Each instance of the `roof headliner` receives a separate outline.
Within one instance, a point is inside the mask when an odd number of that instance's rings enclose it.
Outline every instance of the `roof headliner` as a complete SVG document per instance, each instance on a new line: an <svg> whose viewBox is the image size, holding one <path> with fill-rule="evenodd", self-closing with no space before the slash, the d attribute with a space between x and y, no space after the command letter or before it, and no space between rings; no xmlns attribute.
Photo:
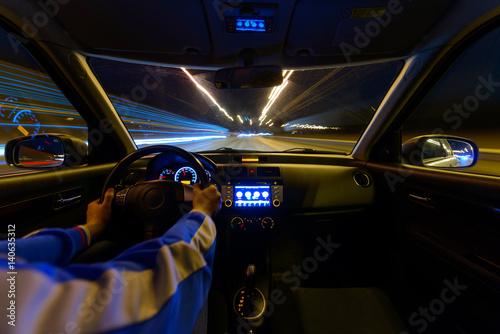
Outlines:
<svg viewBox="0 0 500 334"><path fill-rule="evenodd" d="M486 1L479 3L449 0L431 1L391 0L348 0L334 1L318 0L272 1L268 0L237 2L186 0L181 1L135 0L54 0L46 2L31 0L0 0L1 11L6 19L21 29L23 36L33 38L38 44L57 44L83 53L148 62L209 68L244 66L243 54L252 54L254 65L279 65L285 68L300 68L321 67L370 62L395 58L403 58L423 50L450 44L475 22L480 22L500 12L498 1ZM229 7L244 6L275 6L276 10L274 33L267 35L238 35L225 33L220 13ZM387 7L383 17L346 17L346 11L358 8L368 8Z"/></svg>

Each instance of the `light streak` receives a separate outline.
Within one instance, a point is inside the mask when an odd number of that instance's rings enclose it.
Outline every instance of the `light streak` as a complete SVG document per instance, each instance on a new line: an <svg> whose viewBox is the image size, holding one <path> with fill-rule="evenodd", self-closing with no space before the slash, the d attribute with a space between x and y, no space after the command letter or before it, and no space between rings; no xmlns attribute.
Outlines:
<svg viewBox="0 0 500 334"><path fill-rule="evenodd" d="M289 123L285 123L287 124L284 124L280 127L286 127L302 129L307 129L320 130L329 129L338 130L341 128L339 127L330 127L319 125L311 124L313 125L307 124L302 124L296 123L298 124L289 125Z"/></svg>
<svg viewBox="0 0 500 334"><path fill-rule="evenodd" d="M260 124L258 125L262 125L262 123L266 117L267 113L273 104L287 85L288 85L289 81L288 81L294 70L286 71L287 70L283 71L283 76L284 78L282 84L273 88L268 98L269 100L268 102L262 111L260 118L259 116Z"/></svg>
<svg viewBox="0 0 500 334"><path fill-rule="evenodd" d="M194 137L177 137L165 138L143 139L135 139L135 142L138 147L143 147L148 145L163 144L168 144L193 142L206 140L219 139L224 139L228 136L196 136Z"/></svg>
<svg viewBox="0 0 500 334"><path fill-rule="evenodd" d="M270 136L274 134L272 133L250 133L248 134L238 134L237 136L238 138L245 137L262 136Z"/></svg>
<svg viewBox="0 0 500 334"><path fill-rule="evenodd" d="M21 90L22 94L22 97L29 100L57 104L72 108L72 106L49 77L37 72L24 70L18 67L10 66L0 62L0 91L2 95L9 96L17 96Z"/></svg>
<svg viewBox="0 0 500 334"><path fill-rule="evenodd" d="M59 125L55 124L44 124L43 127L46 128L66 128L79 129L83 129L87 130L88 128L84 126L70 126L63 124ZM3 127L16 127L19 125L16 123L0 123L0 126ZM22 125L26 128L30 128L36 127L36 125L28 124L24 124Z"/></svg>
<svg viewBox="0 0 500 334"><path fill-rule="evenodd" d="M208 96L211 100L219 109L222 113L232 121L234 121L234 119L228 114L226 110L222 108L208 91L203 87L197 83L197 82L186 69L182 67L182 71L187 75L196 86L199 89Z"/></svg>
<svg viewBox="0 0 500 334"><path fill-rule="evenodd" d="M237 115L237 117L242 124L243 122L243 120L240 115Z"/></svg>
<svg viewBox="0 0 500 334"><path fill-rule="evenodd" d="M110 96L111 101L117 111L121 116L124 123L133 124L133 127L128 127L129 132L137 130L136 126L144 125L149 127L168 128L172 131L173 129L181 130L185 130L222 133L228 131L228 129L215 125L197 121L163 110L125 99L115 96ZM158 132L156 131L149 131L146 129L140 129L146 132Z"/></svg>
<svg viewBox="0 0 500 334"><path fill-rule="evenodd" d="M21 110L28 110L37 116L43 128L53 129L53 131L64 131L64 129L74 129L89 130L79 114L49 77L40 72L12 66L0 61L0 108L7 122L0 123L1 127L17 127L25 132L37 126L34 122L25 122L21 125L11 121L16 118ZM227 135L223 135L228 129L215 125L197 121L163 110L115 96L108 95L116 110L121 116L129 131L134 134L134 139L138 145L144 145L158 143L179 143L222 138L227 138ZM204 88L197 84L192 76L186 73L199 89L203 91L218 106L221 111L225 112ZM45 124L42 114L50 116L50 124ZM148 136L159 136L172 136L168 138L157 138L149 139ZM0 156L4 155L5 146L0 146ZM22 98L25 102L17 101L17 97ZM72 125L67 125L70 119ZM194 132L198 136L193 136Z"/></svg>

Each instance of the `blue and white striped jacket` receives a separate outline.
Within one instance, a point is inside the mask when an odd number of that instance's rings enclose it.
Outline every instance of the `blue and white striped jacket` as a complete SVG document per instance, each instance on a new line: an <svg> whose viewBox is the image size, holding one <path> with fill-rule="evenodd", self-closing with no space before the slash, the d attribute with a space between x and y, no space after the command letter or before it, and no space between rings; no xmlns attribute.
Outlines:
<svg viewBox="0 0 500 334"><path fill-rule="evenodd" d="M10 313L3 308L0 324L0 333L190 333L203 307L210 287L216 235L215 225L210 217L198 212L191 212L183 217L161 237L131 247L113 259L106 262L91 264L67 264L75 254L85 248L88 240L85 230L80 228L44 230L33 236L15 241L15 267L14 298L8 296L12 281L7 280L9 269L7 257L7 241L0 242L0 267L4 276L0 281L2 305L8 307L13 299L15 303L15 327L8 323L10 319L4 315Z"/></svg>

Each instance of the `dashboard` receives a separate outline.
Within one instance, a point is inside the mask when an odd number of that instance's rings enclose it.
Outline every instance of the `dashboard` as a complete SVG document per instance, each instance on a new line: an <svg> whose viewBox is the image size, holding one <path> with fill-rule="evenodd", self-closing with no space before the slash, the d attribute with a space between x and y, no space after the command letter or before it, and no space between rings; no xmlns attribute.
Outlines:
<svg viewBox="0 0 500 334"><path fill-rule="evenodd" d="M306 217L311 222L311 214L320 216L348 210L362 210L374 202L375 191L371 176L351 159L328 156L309 156L304 162L304 157L299 157L295 154L285 155L262 155L249 159L242 154L227 154L209 153L204 155L193 153L203 166L211 183L216 184L222 195L222 209L217 216L216 220L222 223L228 229L234 232L259 233L284 228L293 217ZM145 174L142 168L140 180L168 180L190 185L200 180L192 166L184 159L172 154L160 154L145 159Z"/></svg>

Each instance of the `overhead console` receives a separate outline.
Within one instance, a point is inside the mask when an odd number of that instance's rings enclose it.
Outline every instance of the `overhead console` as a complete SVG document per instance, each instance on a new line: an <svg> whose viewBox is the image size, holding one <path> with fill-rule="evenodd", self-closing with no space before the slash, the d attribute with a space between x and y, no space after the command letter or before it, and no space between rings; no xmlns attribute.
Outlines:
<svg viewBox="0 0 500 334"><path fill-rule="evenodd" d="M233 6L230 4L222 4L222 14L224 18L225 28L226 33L237 34L271 34L274 30L274 25L277 6L272 5L252 4L243 4L239 6Z"/></svg>
<svg viewBox="0 0 500 334"><path fill-rule="evenodd" d="M267 0L262 1L228 2L215 2L205 7L210 35L214 45L219 46L213 48L211 57L214 63L233 62L233 66L252 65L259 66L279 63L280 58L295 3L294 1L287 1L278 3ZM242 57L249 53L254 55L250 65L242 63Z"/></svg>

